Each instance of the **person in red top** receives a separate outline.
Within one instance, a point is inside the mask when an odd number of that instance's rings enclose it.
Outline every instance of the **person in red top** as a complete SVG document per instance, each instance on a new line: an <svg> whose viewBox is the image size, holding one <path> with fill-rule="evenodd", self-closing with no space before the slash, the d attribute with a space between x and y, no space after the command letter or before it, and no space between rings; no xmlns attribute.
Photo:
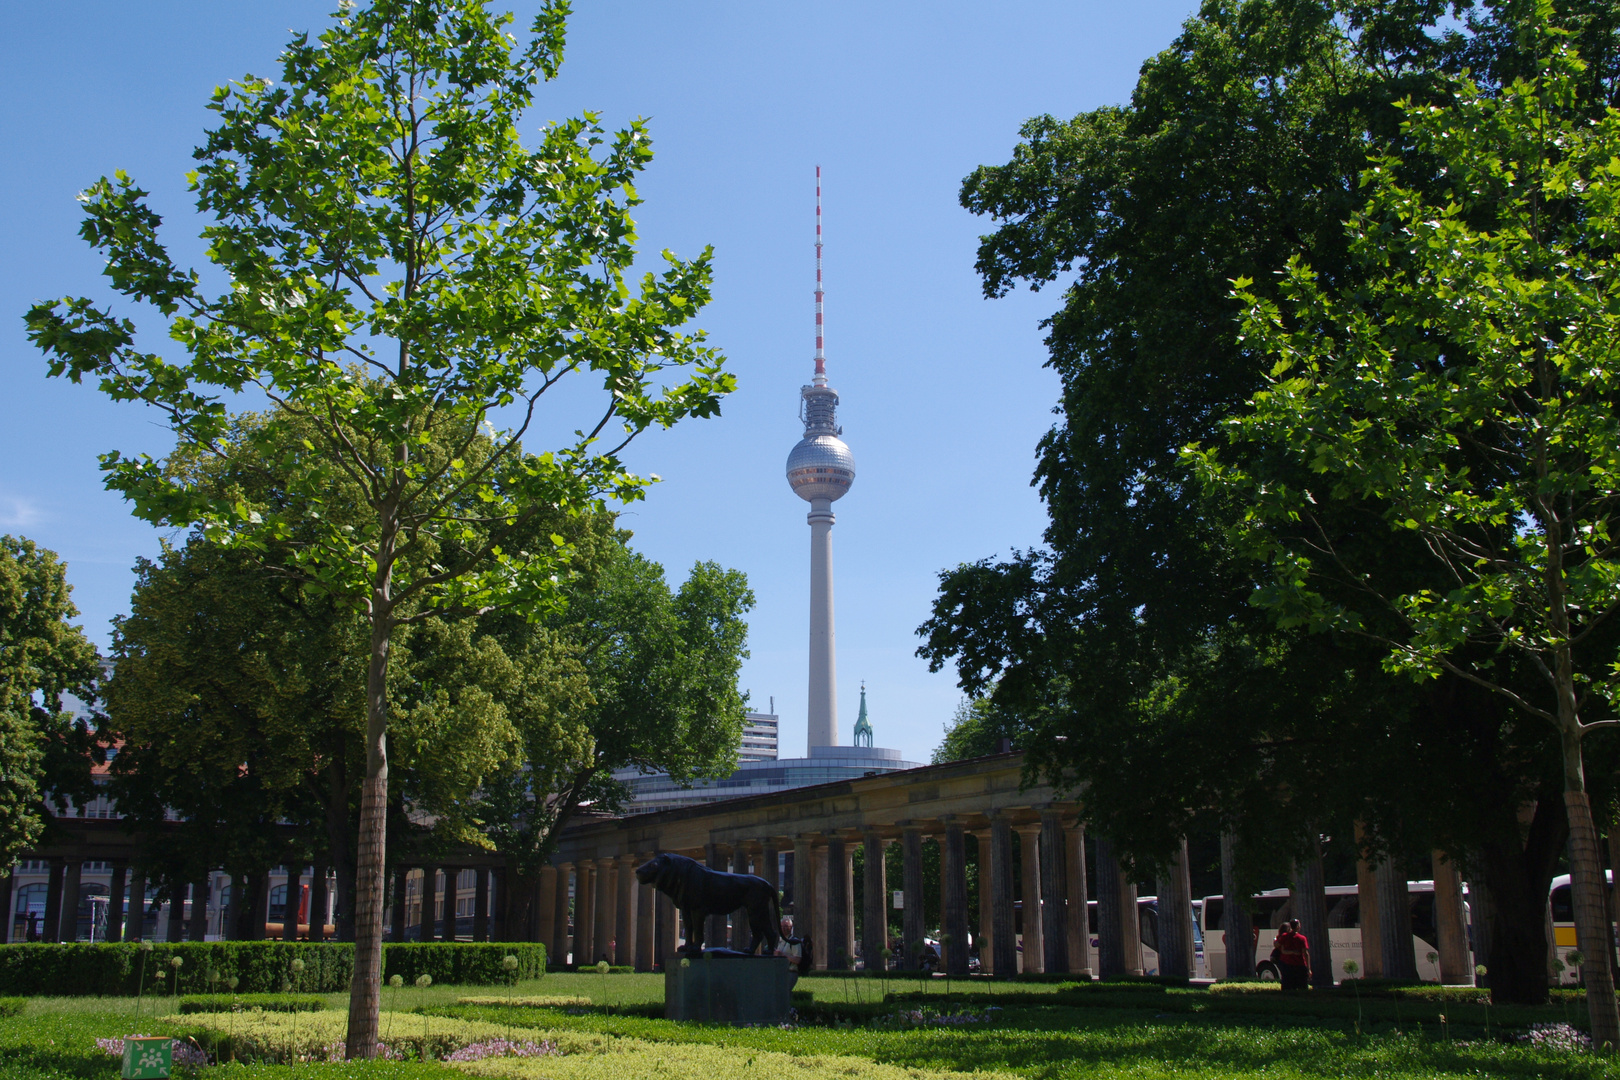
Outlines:
<svg viewBox="0 0 1620 1080"><path fill-rule="evenodd" d="M1276 947L1283 989L1308 989L1311 974L1309 940L1301 933L1299 920L1295 919L1286 925L1276 938Z"/></svg>

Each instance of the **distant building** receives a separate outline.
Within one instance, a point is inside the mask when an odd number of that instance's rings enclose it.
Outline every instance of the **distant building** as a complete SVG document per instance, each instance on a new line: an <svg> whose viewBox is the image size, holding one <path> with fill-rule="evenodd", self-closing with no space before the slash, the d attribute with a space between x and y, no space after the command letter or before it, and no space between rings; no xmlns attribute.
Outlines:
<svg viewBox="0 0 1620 1080"><path fill-rule="evenodd" d="M747 712L745 716L745 724L739 756L739 762L774 761L778 756L778 739L779 717L774 713Z"/></svg>
<svg viewBox="0 0 1620 1080"><path fill-rule="evenodd" d="M613 776L631 789L626 814L648 813L709 803L919 767L922 763L904 761L899 750L872 747L863 689L858 738L864 735L869 744L852 746L812 746L807 758L777 759L777 715L769 713L749 713L737 769L730 777L716 781L701 781L685 788L663 773L642 774L633 769L619 770Z"/></svg>

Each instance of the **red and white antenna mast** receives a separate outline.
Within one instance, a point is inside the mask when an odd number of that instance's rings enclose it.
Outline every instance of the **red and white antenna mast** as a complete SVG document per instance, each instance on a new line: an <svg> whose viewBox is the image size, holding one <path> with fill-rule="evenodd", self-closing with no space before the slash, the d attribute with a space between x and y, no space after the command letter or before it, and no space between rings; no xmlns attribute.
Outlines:
<svg viewBox="0 0 1620 1080"><path fill-rule="evenodd" d="M821 166L816 165L816 233L815 250L816 272L815 307L815 335L816 343L814 385L825 386L827 382L825 365L824 342L822 256Z"/></svg>

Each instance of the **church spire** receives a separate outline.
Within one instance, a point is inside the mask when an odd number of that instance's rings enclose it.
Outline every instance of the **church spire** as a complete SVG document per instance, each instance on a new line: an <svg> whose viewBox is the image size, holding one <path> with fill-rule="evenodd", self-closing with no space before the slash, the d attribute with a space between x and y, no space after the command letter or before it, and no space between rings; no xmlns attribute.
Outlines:
<svg viewBox="0 0 1620 1080"><path fill-rule="evenodd" d="M858 717L853 732L853 745L857 747L873 747L874 732L868 720L864 680L861 686L861 693Z"/></svg>

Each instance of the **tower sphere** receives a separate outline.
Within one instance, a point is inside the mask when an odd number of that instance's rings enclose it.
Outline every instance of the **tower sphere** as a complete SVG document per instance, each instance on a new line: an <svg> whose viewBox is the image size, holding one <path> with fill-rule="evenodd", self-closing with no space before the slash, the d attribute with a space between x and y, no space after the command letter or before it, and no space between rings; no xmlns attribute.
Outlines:
<svg viewBox="0 0 1620 1080"><path fill-rule="evenodd" d="M786 475L791 487L798 496L807 501L823 500L835 501L848 492L855 476L855 461L848 447L838 436L828 433L805 435L791 451L787 462Z"/></svg>

